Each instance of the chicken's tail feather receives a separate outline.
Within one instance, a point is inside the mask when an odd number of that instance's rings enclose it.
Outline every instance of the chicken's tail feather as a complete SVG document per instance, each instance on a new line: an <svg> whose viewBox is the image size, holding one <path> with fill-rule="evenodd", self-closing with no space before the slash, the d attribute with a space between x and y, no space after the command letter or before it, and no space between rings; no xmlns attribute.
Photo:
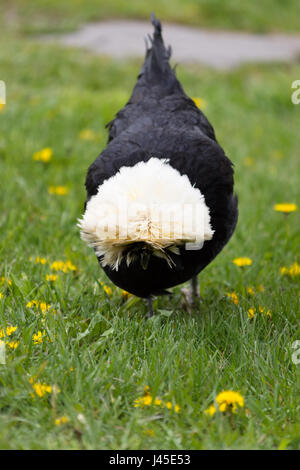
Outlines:
<svg viewBox="0 0 300 470"><path fill-rule="evenodd" d="M155 16L153 11L151 14L151 22L154 27L154 36L159 36L161 38L162 27L161 24L160 20L158 20Z"/></svg>
<svg viewBox="0 0 300 470"><path fill-rule="evenodd" d="M169 63L169 61L172 51L170 46L166 48L163 40L161 23L155 16L153 12L151 15L151 21L154 28L153 36L149 35L147 36L150 41L151 47L148 47L148 42L146 39L146 55L140 76L143 76L150 85L160 84L163 85L174 85L177 80L173 71Z"/></svg>

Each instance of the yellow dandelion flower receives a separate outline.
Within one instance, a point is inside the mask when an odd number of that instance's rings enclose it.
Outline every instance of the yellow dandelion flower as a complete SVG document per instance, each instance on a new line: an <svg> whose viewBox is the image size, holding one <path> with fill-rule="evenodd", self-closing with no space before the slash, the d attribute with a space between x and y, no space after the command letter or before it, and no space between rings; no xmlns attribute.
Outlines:
<svg viewBox="0 0 300 470"><path fill-rule="evenodd" d="M239 257L234 259L233 258L233 262L236 266L241 267L250 266L252 264L252 260L248 257Z"/></svg>
<svg viewBox="0 0 300 470"><path fill-rule="evenodd" d="M79 138L83 140L91 140L89 141L97 140L97 134L93 131L89 129L82 129L79 134Z"/></svg>
<svg viewBox="0 0 300 470"><path fill-rule="evenodd" d="M227 403L223 402L225 403L221 403L219 406L219 411L223 413L226 412L227 406L228 406Z"/></svg>
<svg viewBox="0 0 300 470"><path fill-rule="evenodd" d="M17 326L8 326L6 329L6 335L9 336L17 330Z"/></svg>
<svg viewBox="0 0 300 470"><path fill-rule="evenodd" d="M140 407L142 403L142 402L141 398L136 398L138 399L135 399L134 403L134 407Z"/></svg>
<svg viewBox="0 0 300 470"><path fill-rule="evenodd" d="M47 274L46 277L46 281L53 282L57 279L58 276L53 274Z"/></svg>
<svg viewBox="0 0 300 470"><path fill-rule="evenodd" d="M6 278L3 276L1 276L0 281L1 285L2 284L12 285L12 281L10 279Z"/></svg>
<svg viewBox="0 0 300 470"><path fill-rule="evenodd" d="M45 265L47 263L47 259L42 257L36 257L35 259L35 263L37 264L39 263L43 265Z"/></svg>
<svg viewBox="0 0 300 470"><path fill-rule="evenodd" d="M270 318L272 317L270 310L268 310L264 307L259 306L258 308L258 312ZM257 311L255 308L250 308L248 311L248 318L251 319L254 317Z"/></svg>
<svg viewBox="0 0 300 470"><path fill-rule="evenodd" d="M227 295L230 299L235 305L238 305L239 302L237 293L233 292L228 292Z"/></svg>
<svg viewBox="0 0 300 470"><path fill-rule="evenodd" d="M7 337L5 336L10 336L17 330L17 326L9 326L5 328L0 328L0 338Z"/></svg>
<svg viewBox="0 0 300 470"><path fill-rule="evenodd" d="M112 291L111 287L107 286L108 285L103 285L103 289L106 293L106 294L110 296L112 295Z"/></svg>
<svg viewBox="0 0 300 470"><path fill-rule="evenodd" d="M43 397L46 393L50 394L52 392L52 388L51 385L49 385L42 383L32 381L32 386L35 392L39 397Z"/></svg>
<svg viewBox="0 0 300 470"><path fill-rule="evenodd" d="M254 308L250 308L248 311L248 318L250 319L254 318L255 314L255 310Z"/></svg>
<svg viewBox="0 0 300 470"><path fill-rule="evenodd" d="M61 426L59 425L66 424L68 421L69 423L69 418L67 416L63 416L59 418L54 419L56 420L54 421L56 426Z"/></svg>
<svg viewBox="0 0 300 470"><path fill-rule="evenodd" d="M41 302L37 300L31 300L33 301L29 301L26 305L27 308L35 308L39 309L44 313L51 308L51 305L46 303L47 302Z"/></svg>
<svg viewBox="0 0 300 470"><path fill-rule="evenodd" d="M217 402L220 412L224 412L228 410L233 412L234 413L237 411L238 407L244 407L244 400L243 396L239 393L234 391L226 390L228 391L223 391L217 395L216 400L216 404Z"/></svg>
<svg viewBox="0 0 300 470"><path fill-rule="evenodd" d="M0 300L4 297L2 293L0 293Z"/></svg>
<svg viewBox="0 0 300 470"><path fill-rule="evenodd" d="M273 207L275 211L281 212L287 214L298 210L298 206L294 203L278 203L280 204L275 204Z"/></svg>
<svg viewBox="0 0 300 470"><path fill-rule="evenodd" d="M16 349L18 347L19 343L19 341L11 341L6 344L12 349Z"/></svg>
<svg viewBox="0 0 300 470"><path fill-rule="evenodd" d="M51 160L53 153L52 149L48 147L34 153L32 158L36 161L41 161L45 163L49 162Z"/></svg>
<svg viewBox="0 0 300 470"><path fill-rule="evenodd" d="M64 269L65 265L66 264L62 261L54 261L50 266L50 268L57 271L62 270Z"/></svg>
<svg viewBox="0 0 300 470"><path fill-rule="evenodd" d="M48 304L45 302L40 302L39 307L43 313L47 311L50 307L50 304Z"/></svg>
<svg viewBox="0 0 300 470"><path fill-rule="evenodd" d="M300 275L300 266L296 261L289 269L289 274L292 276L296 276Z"/></svg>
<svg viewBox="0 0 300 470"><path fill-rule="evenodd" d="M145 396L137 398L134 402L134 407L138 407L151 406L153 399L151 395L145 395Z"/></svg>
<svg viewBox="0 0 300 470"><path fill-rule="evenodd" d="M150 388L147 384L144 389L144 394L142 397L138 397L134 402L134 407L138 408L138 407L142 408L146 406L150 406L152 405L160 407L165 407L170 410L174 408L171 401L164 402L161 398L157 397L155 399L151 396L150 392ZM180 409L179 405L175 405L174 410L177 414L180 410Z"/></svg>
<svg viewBox="0 0 300 470"><path fill-rule="evenodd" d="M69 271L74 271L77 269L75 265L74 266L70 260L66 261L68 262L62 262L64 261L56 260L58 261L54 261L50 266L51 269L57 271L61 271L65 273L66 273Z"/></svg>
<svg viewBox="0 0 300 470"><path fill-rule="evenodd" d="M31 300L33 301L29 301L26 305L27 308L38 307L39 303L37 300Z"/></svg>
<svg viewBox="0 0 300 470"><path fill-rule="evenodd" d="M65 186L59 185L61 186L49 186L48 190L49 194L53 194L61 196L62 195L66 195L68 191L68 188Z"/></svg>
<svg viewBox="0 0 300 470"><path fill-rule="evenodd" d="M126 300L130 297L132 296L132 294L124 290L122 290L121 293L123 299Z"/></svg>
<svg viewBox="0 0 300 470"><path fill-rule="evenodd" d="M69 259L65 264L65 268L68 272L69 269L69 271L73 271L77 270L77 267L73 264L72 263Z"/></svg>
<svg viewBox="0 0 300 470"><path fill-rule="evenodd" d="M111 296L112 294L112 289L108 286L102 281L99 281L101 286L102 286L104 291L105 291L107 295Z"/></svg>
<svg viewBox="0 0 300 470"><path fill-rule="evenodd" d="M260 284L260 285L254 287L252 286L248 286L246 290L249 295L256 295L257 292L264 292L264 286Z"/></svg>
<svg viewBox="0 0 300 470"><path fill-rule="evenodd" d="M45 330L44 329L42 333L40 330L39 330L37 334L33 334L32 339L34 344L41 344L43 341L43 337L44 339L46 332L45 334Z"/></svg>
<svg viewBox="0 0 300 470"><path fill-rule="evenodd" d="M212 417L216 412L216 409L214 405L211 405L203 412L207 415Z"/></svg>
<svg viewBox="0 0 300 470"><path fill-rule="evenodd" d="M154 405L158 406L162 406L163 403L161 399L159 398L155 398L154 403Z"/></svg>
<svg viewBox="0 0 300 470"><path fill-rule="evenodd" d="M280 269L282 275L286 275L293 278L300 275L300 265L296 262L295 262L289 267L282 267L281 270Z"/></svg>
<svg viewBox="0 0 300 470"><path fill-rule="evenodd" d="M193 97L192 99L196 106L200 109L204 109L206 107L207 103L203 98L197 97Z"/></svg>
<svg viewBox="0 0 300 470"><path fill-rule="evenodd" d="M270 310L268 310L264 307L259 306L259 312L266 316L270 318L272 317L271 314Z"/></svg>
<svg viewBox="0 0 300 470"><path fill-rule="evenodd" d="M152 396L151 395L147 395L143 397L142 398L142 403L146 406L150 406L152 404L153 400Z"/></svg>

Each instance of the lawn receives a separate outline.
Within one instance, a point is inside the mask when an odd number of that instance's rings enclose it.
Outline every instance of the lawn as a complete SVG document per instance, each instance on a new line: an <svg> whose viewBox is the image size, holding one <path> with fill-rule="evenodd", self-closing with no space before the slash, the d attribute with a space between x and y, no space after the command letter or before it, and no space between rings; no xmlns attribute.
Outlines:
<svg viewBox="0 0 300 470"><path fill-rule="evenodd" d="M256 0L245 2L234 0L171 0L148 0L115 0L111 1L103 0L1 0L0 11L0 23L22 31L33 33L71 30L88 21L96 21L113 18L128 19L149 19L151 11L155 12L157 16L165 21L169 21L210 28L232 29L259 32L274 32L278 31L299 32L299 20L300 8L298 0Z"/></svg>
<svg viewBox="0 0 300 470"><path fill-rule="evenodd" d="M171 298L160 298L155 301L156 316L145 320L146 306L141 299L126 297L104 277L92 252L80 239L76 223L82 212L85 198L84 181L87 168L105 146L107 134L104 126L126 102L139 69L140 62L119 63L77 50L38 44L25 38L18 40L8 35L0 48L1 77L7 84L7 105L0 110L0 170L1 178L0 237L1 281L0 320L2 340L6 345L6 364L0 365L0 448L37 449L149 449L242 449L300 449L299 399L300 367L292 362L293 342L300 339L299 314L299 272L280 269L299 262L299 211L286 215L274 210L273 205L284 201L300 205L299 172L299 108L291 103L291 82L300 77L300 65L245 66L230 72L218 72L206 68L178 66L177 73L188 95L202 98L203 110L214 125L218 139L235 166L235 178L240 210L238 227L230 243L211 265L199 276L202 301L190 315L183 309L181 287L174 288ZM241 393L245 404L234 413L219 411L210 417L205 411L223 389ZM250 257L251 266L239 267L232 262L237 257ZM145 407L135 406L137 399L142 397Z"/></svg>

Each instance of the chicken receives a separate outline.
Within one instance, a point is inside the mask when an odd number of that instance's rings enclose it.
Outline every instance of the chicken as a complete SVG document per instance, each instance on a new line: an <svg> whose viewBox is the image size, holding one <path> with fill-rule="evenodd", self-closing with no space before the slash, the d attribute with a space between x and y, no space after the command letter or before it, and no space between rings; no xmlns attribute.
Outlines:
<svg viewBox="0 0 300 470"><path fill-rule="evenodd" d="M115 285L137 296L148 299L150 317L153 313L151 297L168 293L167 289L190 280L193 296L197 294L197 276L220 252L233 234L238 218L237 198L232 191L234 185L232 164L216 140L214 129L205 116L185 93L169 63L171 49L164 46L161 24L152 14L154 33L150 40L150 48L146 42L146 56L131 97L125 106L108 125L109 137L107 146L88 169L86 180L87 199L84 214L79 223L82 238L93 248L102 268Z"/></svg>

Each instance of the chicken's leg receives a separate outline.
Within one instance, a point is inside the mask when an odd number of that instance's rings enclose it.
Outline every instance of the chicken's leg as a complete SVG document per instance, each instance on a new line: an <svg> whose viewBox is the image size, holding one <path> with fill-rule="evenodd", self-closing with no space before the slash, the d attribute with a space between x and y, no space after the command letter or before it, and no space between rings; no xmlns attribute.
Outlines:
<svg viewBox="0 0 300 470"><path fill-rule="evenodd" d="M153 311L152 298L150 295L147 299L148 311L146 316L147 318L151 318L153 316L154 312Z"/></svg>
<svg viewBox="0 0 300 470"><path fill-rule="evenodd" d="M199 287L198 278L199 277L195 276L190 279L190 286L187 288L183 289L184 298L183 307L187 309L190 313L195 306L196 302L200 299L200 291Z"/></svg>
<svg viewBox="0 0 300 470"><path fill-rule="evenodd" d="M192 277L190 281L190 296L191 304L194 305L195 301L200 298L200 291L197 274L196 276Z"/></svg>

